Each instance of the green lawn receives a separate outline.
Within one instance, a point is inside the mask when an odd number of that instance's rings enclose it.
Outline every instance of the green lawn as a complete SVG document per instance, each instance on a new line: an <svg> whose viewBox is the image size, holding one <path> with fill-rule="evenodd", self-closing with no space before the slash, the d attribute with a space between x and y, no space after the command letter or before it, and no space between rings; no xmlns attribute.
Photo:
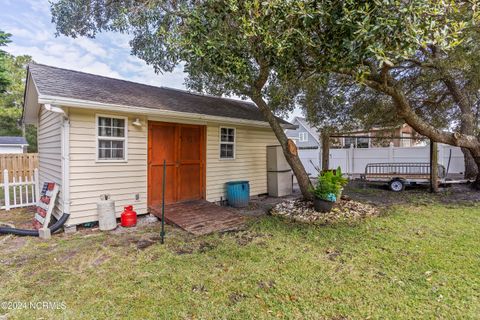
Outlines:
<svg viewBox="0 0 480 320"><path fill-rule="evenodd" d="M0 301L58 301L66 303L66 310L0 310L0 315L8 313L8 319L56 318L83 319L272 319L276 318L295 319L410 319L415 318L438 319L479 319L480 312L480 206L455 207L426 204L422 206L396 206L383 215L348 225L344 223L331 226L311 226L289 222L269 216L253 221L246 231L195 238L169 227L165 246L156 243L143 249L137 247L156 239L158 225L140 231L113 235L91 232L68 236L61 235L48 242L30 238L0 238L0 272L1 276Z"/></svg>

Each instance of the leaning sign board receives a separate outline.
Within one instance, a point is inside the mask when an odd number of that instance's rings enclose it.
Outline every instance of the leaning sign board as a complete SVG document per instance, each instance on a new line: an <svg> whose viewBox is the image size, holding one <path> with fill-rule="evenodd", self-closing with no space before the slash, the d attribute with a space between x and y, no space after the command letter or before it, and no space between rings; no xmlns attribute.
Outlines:
<svg viewBox="0 0 480 320"><path fill-rule="evenodd" d="M47 230L51 219L52 212L55 205L56 198L59 191L59 186L55 183L49 182L45 182L43 186L42 190L40 194L40 199L38 200L37 207L34 220L34 227L38 230L40 229Z"/></svg>

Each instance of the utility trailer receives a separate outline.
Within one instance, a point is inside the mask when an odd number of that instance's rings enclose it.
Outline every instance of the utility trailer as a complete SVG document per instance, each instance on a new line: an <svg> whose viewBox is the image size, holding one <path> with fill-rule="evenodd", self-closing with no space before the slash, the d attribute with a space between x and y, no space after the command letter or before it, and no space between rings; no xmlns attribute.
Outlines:
<svg viewBox="0 0 480 320"><path fill-rule="evenodd" d="M430 183L430 163L414 163L407 162L403 163L370 163L366 165L365 174L361 176L362 180L370 182L381 182L388 183L390 190L397 192L403 191L406 185L422 184L426 184ZM446 168L442 165L438 165L438 180L440 184L458 183L461 181L446 180Z"/></svg>

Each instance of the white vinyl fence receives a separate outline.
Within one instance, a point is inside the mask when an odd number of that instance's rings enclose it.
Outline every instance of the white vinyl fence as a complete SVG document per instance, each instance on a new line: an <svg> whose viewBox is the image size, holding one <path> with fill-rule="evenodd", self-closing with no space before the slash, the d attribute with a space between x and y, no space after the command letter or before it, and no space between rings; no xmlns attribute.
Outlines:
<svg viewBox="0 0 480 320"><path fill-rule="evenodd" d="M335 168L340 166L343 172L349 174L364 174L367 163L385 163L389 162L393 163L406 162L419 162L428 163L430 158L430 146L408 147L395 147L391 143L390 147L372 148L358 148L334 149L330 149L330 168ZM438 143L438 162L447 169L449 174L463 174L465 169L464 164L464 157L460 148Z"/></svg>
<svg viewBox="0 0 480 320"><path fill-rule="evenodd" d="M343 172L347 174L364 174L367 163L386 163L391 162L395 163L404 162L419 162L428 163L430 158L430 146L406 147L394 147L392 143L389 147L369 148L356 148L352 147L344 149L330 149L330 168L336 168L340 166ZM461 148L443 144L438 144L438 154L439 164L443 165L448 170L448 174L458 175L464 173L464 157ZM314 166L321 167L321 149L298 149L299 156L308 174L312 176L317 176L318 172Z"/></svg>
<svg viewBox="0 0 480 320"><path fill-rule="evenodd" d="M15 208L26 207L36 205L39 198L40 191L39 186L38 169L34 169L33 175L31 176L10 177L7 168L3 172L3 183L0 184L0 209L9 210Z"/></svg>
<svg viewBox="0 0 480 320"><path fill-rule="evenodd" d="M319 168L320 166L320 150L322 150L318 148L316 149L298 149L298 154L300 158L305 169L310 176L317 176L318 172L316 168L315 167Z"/></svg>

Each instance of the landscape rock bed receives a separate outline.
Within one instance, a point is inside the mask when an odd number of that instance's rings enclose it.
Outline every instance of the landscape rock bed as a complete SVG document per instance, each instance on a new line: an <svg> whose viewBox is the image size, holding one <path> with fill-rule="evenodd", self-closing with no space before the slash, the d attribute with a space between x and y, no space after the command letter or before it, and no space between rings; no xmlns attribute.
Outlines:
<svg viewBox="0 0 480 320"><path fill-rule="evenodd" d="M298 200L288 200L278 204L270 211L271 215L284 217L285 218L300 222L318 224L328 224L340 221L352 221L362 219L371 216L375 216L379 214L379 209L369 204L366 204L351 200L343 200L343 199L336 203L331 211L327 213L318 212L314 210L313 203L310 201Z"/></svg>

